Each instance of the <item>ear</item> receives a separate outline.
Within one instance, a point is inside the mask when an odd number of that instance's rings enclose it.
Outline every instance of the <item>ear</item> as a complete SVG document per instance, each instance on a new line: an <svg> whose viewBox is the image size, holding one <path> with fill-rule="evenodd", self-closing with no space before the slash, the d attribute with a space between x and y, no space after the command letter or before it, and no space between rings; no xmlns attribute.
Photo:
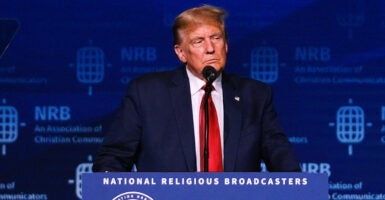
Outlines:
<svg viewBox="0 0 385 200"><path fill-rule="evenodd" d="M181 47L179 47L181 46L177 44L175 45L174 46L174 51L181 62L184 63L186 62L186 59L183 51Z"/></svg>

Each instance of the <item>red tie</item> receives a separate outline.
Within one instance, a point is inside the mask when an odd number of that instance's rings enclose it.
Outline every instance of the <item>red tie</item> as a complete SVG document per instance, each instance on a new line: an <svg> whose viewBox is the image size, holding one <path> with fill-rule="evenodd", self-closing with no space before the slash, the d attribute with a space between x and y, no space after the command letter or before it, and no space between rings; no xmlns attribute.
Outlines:
<svg viewBox="0 0 385 200"><path fill-rule="evenodd" d="M215 106L212 100L211 94L209 94L208 103L208 115L209 119L208 148L209 155L208 156L208 172L223 172L222 156L221 145L220 133L217 114L216 111ZM204 100L206 93L202 98L200 109L199 119L200 139L200 151L201 167L201 171L204 171L204 156L205 134L205 117L204 104Z"/></svg>

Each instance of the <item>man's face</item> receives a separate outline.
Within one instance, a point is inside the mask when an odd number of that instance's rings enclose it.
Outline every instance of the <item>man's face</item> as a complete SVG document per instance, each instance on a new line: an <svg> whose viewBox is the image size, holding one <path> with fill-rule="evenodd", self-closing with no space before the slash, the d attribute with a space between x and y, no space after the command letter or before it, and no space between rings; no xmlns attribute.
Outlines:
<svg viewBox="0 0 385 200"><path fill-rule="evenodd" d="M209 65L215 68L218 72L222 71L226 63L226 59L228 48L227 43L224 32L221 28L217 23L208 23L206 24L192 25L183 30L179 30L179 35L181 39L180 44L174 45L174 50L178 57L181 62L186 63L187 68L196 76L204 80L204 79L201 73L204 67Z"/></svg>

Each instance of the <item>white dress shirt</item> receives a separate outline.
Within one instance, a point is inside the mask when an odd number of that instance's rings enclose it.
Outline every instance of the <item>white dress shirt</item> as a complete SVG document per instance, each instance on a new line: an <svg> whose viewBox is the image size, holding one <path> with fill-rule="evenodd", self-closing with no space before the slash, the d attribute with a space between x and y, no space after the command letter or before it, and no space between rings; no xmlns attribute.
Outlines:
<svg viewBox="0 0 385 200"><path fill-rule="evenodd" d="M195 149L196 153L196 157L197 171L201 171L200 166L200 149L199 128L199 116L200 106L204 93L205 93L203 89L200 89L205 85L205 81L202 80L195 76L186 68L187 74L189 79L191 96L194 127ZM221 139L222 155L222 160L224 160L223 147L224 149L223 130L223 121L224 116L223 111L223 94L221 81L222 75L220 74L213 83L215 89L211 93L214 104L216 109L219 122L220 134Z"/></svg>

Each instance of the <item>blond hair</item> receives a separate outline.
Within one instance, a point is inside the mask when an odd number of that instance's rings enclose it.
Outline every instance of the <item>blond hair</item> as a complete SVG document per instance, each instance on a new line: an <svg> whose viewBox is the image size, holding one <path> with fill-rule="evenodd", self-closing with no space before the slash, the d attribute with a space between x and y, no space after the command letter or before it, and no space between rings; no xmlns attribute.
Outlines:
<svg viewBox="0 0 385 200"><path fill-rule="evenodd" d="M201 24L211 22L219 23L218 24L221 28L224 34L226 39L227 39L227 35L225 29L225 19L227 15L227 13L224 9L217 7L209 5L203 5L203 6L191 8L183 12L175 18L173 27L172 28L174 41L174 45L180 43L181 39L179 34L179 30L183 30L187 28L189 26L195 24Z"/></svg>

